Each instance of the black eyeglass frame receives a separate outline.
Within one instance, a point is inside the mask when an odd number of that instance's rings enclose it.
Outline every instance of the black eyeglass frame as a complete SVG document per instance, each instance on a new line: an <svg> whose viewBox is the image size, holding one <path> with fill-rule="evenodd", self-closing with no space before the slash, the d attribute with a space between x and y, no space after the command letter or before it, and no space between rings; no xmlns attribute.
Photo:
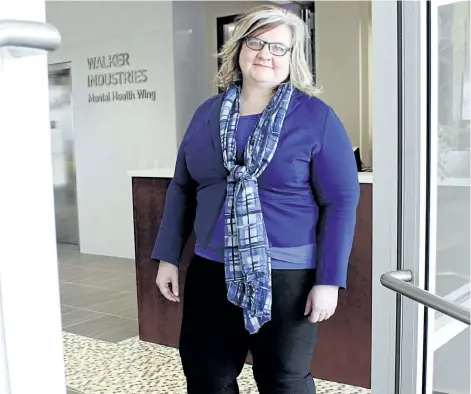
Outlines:
<svg viewBox="0 0 471 394"><path fill-rule="evenodd" d="M247 47L252 50L259 51L263 50L263 49L267 44L271 54L274 56L280 57L284 56L289 52L291 52L292 48L286 47L284 44L275 42L268 42L256 37L249 36L244 38L244 40ZM249 40L252 40L250 39L259 41L264 45L259 49L255 49L249 46ZM271 46L273 45L277 45L282 47L286 49L286 51L282 54L277 54L273 53Z"/></svg>

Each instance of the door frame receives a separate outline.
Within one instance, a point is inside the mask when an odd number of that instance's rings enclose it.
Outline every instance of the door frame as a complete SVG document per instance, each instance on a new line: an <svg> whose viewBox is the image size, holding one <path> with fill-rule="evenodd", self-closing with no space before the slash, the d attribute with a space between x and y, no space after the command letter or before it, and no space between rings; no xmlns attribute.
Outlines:
<svg viewBox="0 0 471 394"><path fill-rule="evenodd" d="M388 4L373 2L373 68L373 121L374 127L373 150L374 189L373 196L373 268L372 393L416 394L432 392L434 355L432 349L437 344L432 341L435 331L435 311L425 308L421 301L469 325L469 310L453 302L446 306L446 298L436 296L437 199L438 114L438 7L456 0L435 1L400 1ZM387 295L378 280L382 275L391 277L391 270L397 275L406 273L412 278L409 290L389 284L394 291ZM401 292L415 298L420 302L400 296ZM458 323L459 330L466 328Z"/></svg>
<svg viewBox="0 0 471 394"><path fill-rule="evenodd" d="M388 271L409 270L413 272L413 284L424 289L425 281L425 253L427 201L426 187L427 153L427 74L427 3L420 1L377 2L372 1L372 103L373 133L373 246L372 321L372 394L417 393L422 384L424 329L424 307L383 287L380 282L381 275Z"/></svg>
<svg viewBox="0 0 471 394"><path fill-rule="evenodd" d="M10 193L4 193L0 199L0 231L2 237L0 265L0 391L4 394L28 393L37 390L57 394L66 393L61 325L60 298L53 213L52 172L50 153L47 75L47 51L56 49L60 43L60 33L52 26L45 23L45 0L8 0L0 5L0 106L2 113L0 120L0 130L9 132L0 132L0 145L8 148L1 150L0 167L15 171L5 171L2 181L8 186Z"/></svg>

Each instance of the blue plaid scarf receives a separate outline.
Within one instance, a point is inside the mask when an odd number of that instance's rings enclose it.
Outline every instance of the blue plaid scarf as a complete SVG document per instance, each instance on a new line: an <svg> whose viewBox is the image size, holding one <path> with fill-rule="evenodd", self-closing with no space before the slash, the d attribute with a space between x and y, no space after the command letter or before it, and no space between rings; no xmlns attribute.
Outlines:
<svg viewBox="0 0 471 394"><path fill-rule="evenodd" d="M257 179L270 162L275 152L284 120L293 90L292 84L284 84L279 87L263 112L259 121L248 141L244 153L244 165L236 165L236 141L235 136L240 115L239 104L240 87L232 84L226 92L222 104L220 115L220 134L224 164L229 173L227 180L227 194L225 204L225 234L224 257L228 300L244 309L245 328L252 334L258 332L262 325L271 319L272 292L271 285L271 260L269 254L269 246L259 198Z"/></svg>

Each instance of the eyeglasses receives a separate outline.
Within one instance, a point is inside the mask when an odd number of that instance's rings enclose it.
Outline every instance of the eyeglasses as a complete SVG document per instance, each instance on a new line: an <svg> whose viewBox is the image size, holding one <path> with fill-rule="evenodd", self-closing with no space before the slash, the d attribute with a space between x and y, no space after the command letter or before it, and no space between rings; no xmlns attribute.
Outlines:
<svg viewBox="0 0 471 394"><path fill-rule="evenodd" d="M291 50L291 49L280 43L270 43L255 37L247 37L245 41L248 48L257 51L261 51L265 45L268 45L269 50L272 55L277 56L283 56Z"/></svg>

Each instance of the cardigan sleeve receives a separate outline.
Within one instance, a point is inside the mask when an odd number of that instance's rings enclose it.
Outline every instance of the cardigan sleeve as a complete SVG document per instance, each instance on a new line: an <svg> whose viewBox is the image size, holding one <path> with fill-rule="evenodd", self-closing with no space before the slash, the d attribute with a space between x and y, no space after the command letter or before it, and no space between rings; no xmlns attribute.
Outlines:
<svg viewBox="0 0 471 394"><path fill-rule="evenodd" d="M356 222L356 211L359 199L359 183L356 163L352 146L342 123L333 110L329 108L326 118L322 142L319 149L312 155L311 164L311 182L319 208L319 221L317 227L316 284L321 285L335 285L346 289L348 263L352 247Z"/></svg>
<svg viewBox="0 0 471 394"><path fill-rule="evenodd" d="M180 258L186 243L193 229L196 210L196 183L192 178L188 170L186 161L185 146L189 136L197 126L197 122L194 116L180 145L178 152L174 174L167 191L163 216L158 234L156 239L151 257L152 259L165 261L178 266Z"/></svg>

